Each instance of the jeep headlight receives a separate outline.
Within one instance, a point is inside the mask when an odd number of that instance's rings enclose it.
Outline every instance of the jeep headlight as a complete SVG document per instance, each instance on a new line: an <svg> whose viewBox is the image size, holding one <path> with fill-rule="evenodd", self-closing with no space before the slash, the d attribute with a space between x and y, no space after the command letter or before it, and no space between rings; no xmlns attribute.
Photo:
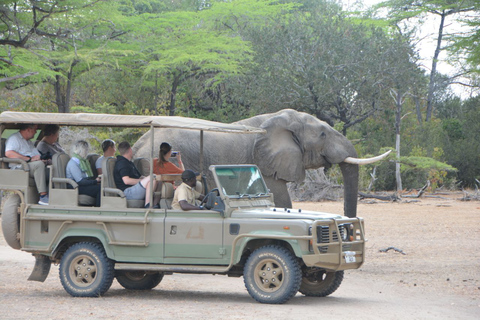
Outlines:
<svg viewBox="0 0 480 320"><path fill-rule="evenodd" d="M343 233L342 230L340 230L342 241L351 241L350 236L352 232L353 228L353 224L344 224L340 226L343 227Z"/></svg>

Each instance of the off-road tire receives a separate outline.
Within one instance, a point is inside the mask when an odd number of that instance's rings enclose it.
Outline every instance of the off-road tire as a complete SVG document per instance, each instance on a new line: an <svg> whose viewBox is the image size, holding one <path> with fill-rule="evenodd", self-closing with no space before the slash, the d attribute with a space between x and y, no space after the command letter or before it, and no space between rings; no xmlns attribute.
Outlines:
<svg viewBox="0 0 480 320"><path fill-rule="evenodd" d="M1 216L2 218L2 227L3 235L8 245L14 249L20 250L21 248L20 240L16 237L20 229L20 221L19 208L21 200L19 194L13 194L5 201L3 211Z"/></svg>
<svg viewBox="0 0 480 320"><path fill-rule="evenodd" d="M278 304L284 303L290 299L298 292L301 282L301 269L298 261L295 255L285 248L277 245L270 245L256 249L248 258L244 268L244 282L248 292L255 300L261 303Z"/></svg>
<svg viewBox="0 0 480 320"><path fill-rule="evenodd" d="M61 282L65 290L71 295L75 297L96 297L101 296L108 291L112 284L115 274L114 267L114 263L107 257L103 248L100 244L88 242L81 242L74 245L67 249L61 260L59 271Z"/></svg>
<svg viewBox="0 0 480 320"><path fill-rule="evenodd" d="M116 278L120 285L126 289L131 290L150 290L154 288L162 281L164 274L157 272L153 273L149 273L144 271L132 271L116 270Z"/></svg>
<svg viewBox="0 0 480 320"><path fill-rule="evenodd" d="M310 273L303 273L303 275L299 292L307 296L323 297L327 296L331 294L337 290L341 284L344 276L344 271L330 272L326 272L319 270L318 272Z"/></svg>

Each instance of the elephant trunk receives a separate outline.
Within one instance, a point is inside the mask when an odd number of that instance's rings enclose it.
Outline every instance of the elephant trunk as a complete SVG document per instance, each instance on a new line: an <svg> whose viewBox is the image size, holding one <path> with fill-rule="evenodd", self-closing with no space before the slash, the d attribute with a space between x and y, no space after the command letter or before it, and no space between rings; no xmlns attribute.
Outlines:
<svg viewBox="0 0 480 320"><path fill-rule="evenodd" d="M342 172L344 183L344 215L348 217L356 217L357 213L358 185L359 173L359 169L358 165L343 162L339 164Z"/></svg>

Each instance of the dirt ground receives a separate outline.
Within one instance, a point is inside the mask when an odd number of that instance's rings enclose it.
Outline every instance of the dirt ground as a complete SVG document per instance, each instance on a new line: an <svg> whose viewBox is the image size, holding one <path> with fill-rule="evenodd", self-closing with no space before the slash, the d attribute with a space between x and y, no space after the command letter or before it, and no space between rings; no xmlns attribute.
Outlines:
<svg viewBox="0 0 480 320"><path fill-rule="evenodd" d="M46 281L42 283L26 281L34 265L34 259L30 254L11 249L0 235L0 319L68 319L77 316L87 319L307 319L480 319L480 202L459 202L453 195L440 198L423 198L416 202L386 203L376 201L360 202L357 214L365 219L368 240L366 262L359 270L348 271L340 288L331 296L324 298L308 298L299 294L284 305L266 305L255 302L248 294L241 278L230 278L223 276L174 274L166 277L158 287L148 292L126 291L115 281L105 296L100 298L72 298L63 290L58 277L58 266L53 266ZM343 202L329 202L307 203L303 202L293 204L297 208L337 213L343 212ZM384 253L378 250L394 247L406 254L390 250Z"/></svg>

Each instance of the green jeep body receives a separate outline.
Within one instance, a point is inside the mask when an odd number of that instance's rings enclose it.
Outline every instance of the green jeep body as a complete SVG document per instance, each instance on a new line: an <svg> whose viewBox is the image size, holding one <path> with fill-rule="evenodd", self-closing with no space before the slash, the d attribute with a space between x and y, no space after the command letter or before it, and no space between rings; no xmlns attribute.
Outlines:
<svg viewBox="0 0 480 320"><path fill-rule="evenodd" d="M32 253L36 258L36 265L29 280L44 281L52 263L60 263L60 277L65 290L73 296L98 296L106 293L114 278L127 289L146 290L157 286L165 274L179 273L220 274L237 277L244 276L246 288L253 298L262 303L285 303L299 291L307 296L325 296L334 292L342 282L344 270L360 268L364 260L365 242L362 218L348 218L333 214L274 207L273 196L267 188L259 170L255 165L219 165L209 167L216 183L204 199L206 210L181 211L165 206L159 209L129 208L124 201L113 206L111 201L104 201L108 192L102 191L102 207L79 206L76 198L65 201L68 193L63 194L58 201L46 206L36 204L35 192L23 170L10 170L4 164L0 169L0 188L14 193L5 203L2 218L2 228L11 238L6 240L13 248ZM55 194L54 181L50 176L50 194ZM1 164L9 161L2 153ZM15 229L16 239L12 239L11 228ZM203 191L210 190L203 184Z"/></svg>

